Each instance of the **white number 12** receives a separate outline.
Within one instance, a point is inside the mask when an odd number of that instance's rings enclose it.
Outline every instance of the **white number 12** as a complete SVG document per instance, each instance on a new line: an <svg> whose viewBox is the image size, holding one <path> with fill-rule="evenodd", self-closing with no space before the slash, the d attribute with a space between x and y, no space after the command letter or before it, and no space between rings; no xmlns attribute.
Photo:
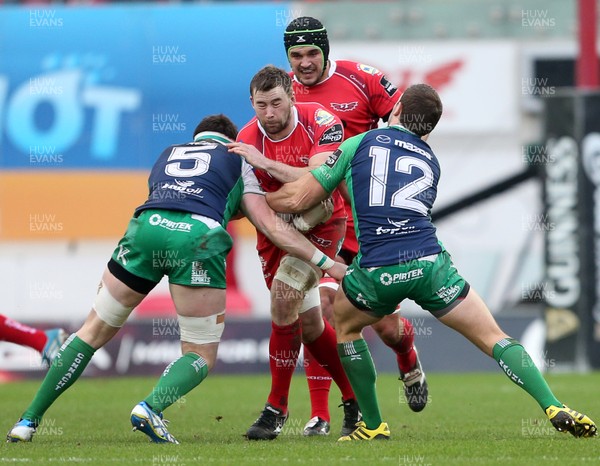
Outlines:
<svg viewBox="0 0 600 466"><path fill-rule="evenodd" d="M403 156L396 159L394 170L401 173L411 174L416 167L423 172L423 176L416 179L394 192L391 197L390 207L409 209L427 216L428 206L413 197L433 186L434 180L433 172L430 166L424 161L415 157L409 156ZM369 155L372 159L371 172L369 206L381 206L385 205L390 151L388 148L377 146L372 146Z"/></svg>

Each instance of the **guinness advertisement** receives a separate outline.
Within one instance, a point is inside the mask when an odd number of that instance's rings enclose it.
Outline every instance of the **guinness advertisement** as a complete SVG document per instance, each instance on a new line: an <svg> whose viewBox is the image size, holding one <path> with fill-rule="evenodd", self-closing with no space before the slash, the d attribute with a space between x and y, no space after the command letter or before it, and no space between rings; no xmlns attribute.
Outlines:
<svg viewBox="0 0 600 466"><path fill-rule="evenodd" d="M549 292L545 294L546 344L547 357L556 361L558 367L581 369L600 367L600 132L600 93L574 90L564 90L544 99L546 106L545 141L547 158L543 175L544 207L544 218L552 227L545 229L545 258L546 284Z"/></svg>

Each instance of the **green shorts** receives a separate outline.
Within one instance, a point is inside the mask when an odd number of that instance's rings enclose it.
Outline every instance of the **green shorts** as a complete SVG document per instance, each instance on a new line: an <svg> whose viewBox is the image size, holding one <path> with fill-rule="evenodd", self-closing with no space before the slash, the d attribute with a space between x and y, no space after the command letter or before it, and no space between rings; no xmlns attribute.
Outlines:
<svg viewBox="0 0 600 466"><path fill-rule="evenodd" d="M163 210L145 210L137 217L132 218L125 234L112 255L112 259L127 271L134 275L155 283L159 282L165 274L169 277L169 283L197 287L226 288L225 260L234 242L225 229L215 221L186 212Z"/></svg>
<svg viewBox="0 0 600 466"><path fill-rule="evenodd" d="M368 268L364 269L358 266L358 256L348 268L342 283L343 289L347 297L353 305L371 315L380 317L391 314L396 310L398 304L406 298L410 299L438 318L444 315L461 302L468 292L470 286L458 273L451 260L450 254L443 250L437 254L394 265Z"/></svg>

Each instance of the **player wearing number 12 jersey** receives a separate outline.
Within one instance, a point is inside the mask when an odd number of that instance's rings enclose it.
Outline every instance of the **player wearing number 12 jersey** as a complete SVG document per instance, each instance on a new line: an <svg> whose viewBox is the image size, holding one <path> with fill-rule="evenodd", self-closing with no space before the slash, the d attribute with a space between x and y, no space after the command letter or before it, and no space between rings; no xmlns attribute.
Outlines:
<svg viewBox="0 0 600 466"><path fill-rule="evenodd" d="M377 127L380 119L386 121L400 93L381 71L369 65L347 60L330 60L327 32L321 22L311 17L301 17L291 21L284 34L284 43L292 71L294 92L298 102L318 102L342 120L345 139ZM410 408L417 412L425 408L428 397L428 387L414 344L414 330L411 322L398 314L384 318L373 327L383 342L395 352L400 378L404 383L405 397ZM329 430L329 410L328 405L330 381L326 373L313 359L305 347L305 367L311 400L311 418L304 430L304 435L326 435ZM346 204L348 218L345 239L338 256L349 265L358 252L358 244L355 234L351 207ZM323 314L325 318L331 319L333 299L339 283L328 277L321 280L320 290Z"/></svg>
<svg viewBox="0 0 600 466"><path fill-rule="evenodd" d="M436 198L440 171L438 160L425 140L438 122L442 112L442 103L436 91L428 85L419 84L408 87L392 111L389 127L370 131L346 140L327 162L296 182L286 184L279 192L267 194L267 202L278 212L296 212L308 208L335 188L342 180L346 181L355 218L355 227L360 247L359 253L349 267L335 298L334 311L339 354L357 396L363 419L350 435L340 437L339 441L359 441L390 438L390 428L382 420L375 387L376 374L368 346L361 334L363 328L394 312L397 304L405 299L411 299L446 325L458 331L486 354L494 358L511 381L531 395L545 412L552 425L560 432L568 432L577 437L591 437L596 435L596 426L590 418L563 405L555 396L523 346L500 329L486 305L454 267L449 254L439 242L430 217L430 211Z"/></svg>

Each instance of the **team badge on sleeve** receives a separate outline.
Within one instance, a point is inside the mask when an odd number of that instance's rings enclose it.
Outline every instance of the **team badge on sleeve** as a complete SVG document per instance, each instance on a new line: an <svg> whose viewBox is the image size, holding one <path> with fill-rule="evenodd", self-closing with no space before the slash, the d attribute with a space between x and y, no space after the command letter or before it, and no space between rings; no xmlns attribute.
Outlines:
<svg viewBox="0 0 600 466"><path fill-rule="evenodd" d="M382 76L381 80L380 78L380 83L381 85L389 96L392 97L397 90L397 87L386 78L386 76Z"/></svg>
<svg viewBox="0 0 600 466"><path fill-rule="evenodd" d="M319 109L317 110L316 110L314 119L318 126L324 126L330 124L334 119L334 115L323 109Z"/></svg>
<svg viewBox="0 0 600 466"><path fill-rule="evenodd" d="M368 74L374 75L380 73L380 71L376 68L368 65L362 64L358 64L358 69Z"/></svg>
<svg viewBox="0 0 600 466"><path fill-rule="evenodd" d="M325 131L323 133L318 141L318 145L323 145L337 143L341 143L343 139L343 134L344 134L342 125L338 123L332 126Z"/></svg>
<svg viewBox="0 0 600 466"><path fill-rule="evenodd" d="M329 168L333 168L333 167L336 163L342 153L341 149L337 149L330 155L325 163L325 165L329 167Z"/></svg>

